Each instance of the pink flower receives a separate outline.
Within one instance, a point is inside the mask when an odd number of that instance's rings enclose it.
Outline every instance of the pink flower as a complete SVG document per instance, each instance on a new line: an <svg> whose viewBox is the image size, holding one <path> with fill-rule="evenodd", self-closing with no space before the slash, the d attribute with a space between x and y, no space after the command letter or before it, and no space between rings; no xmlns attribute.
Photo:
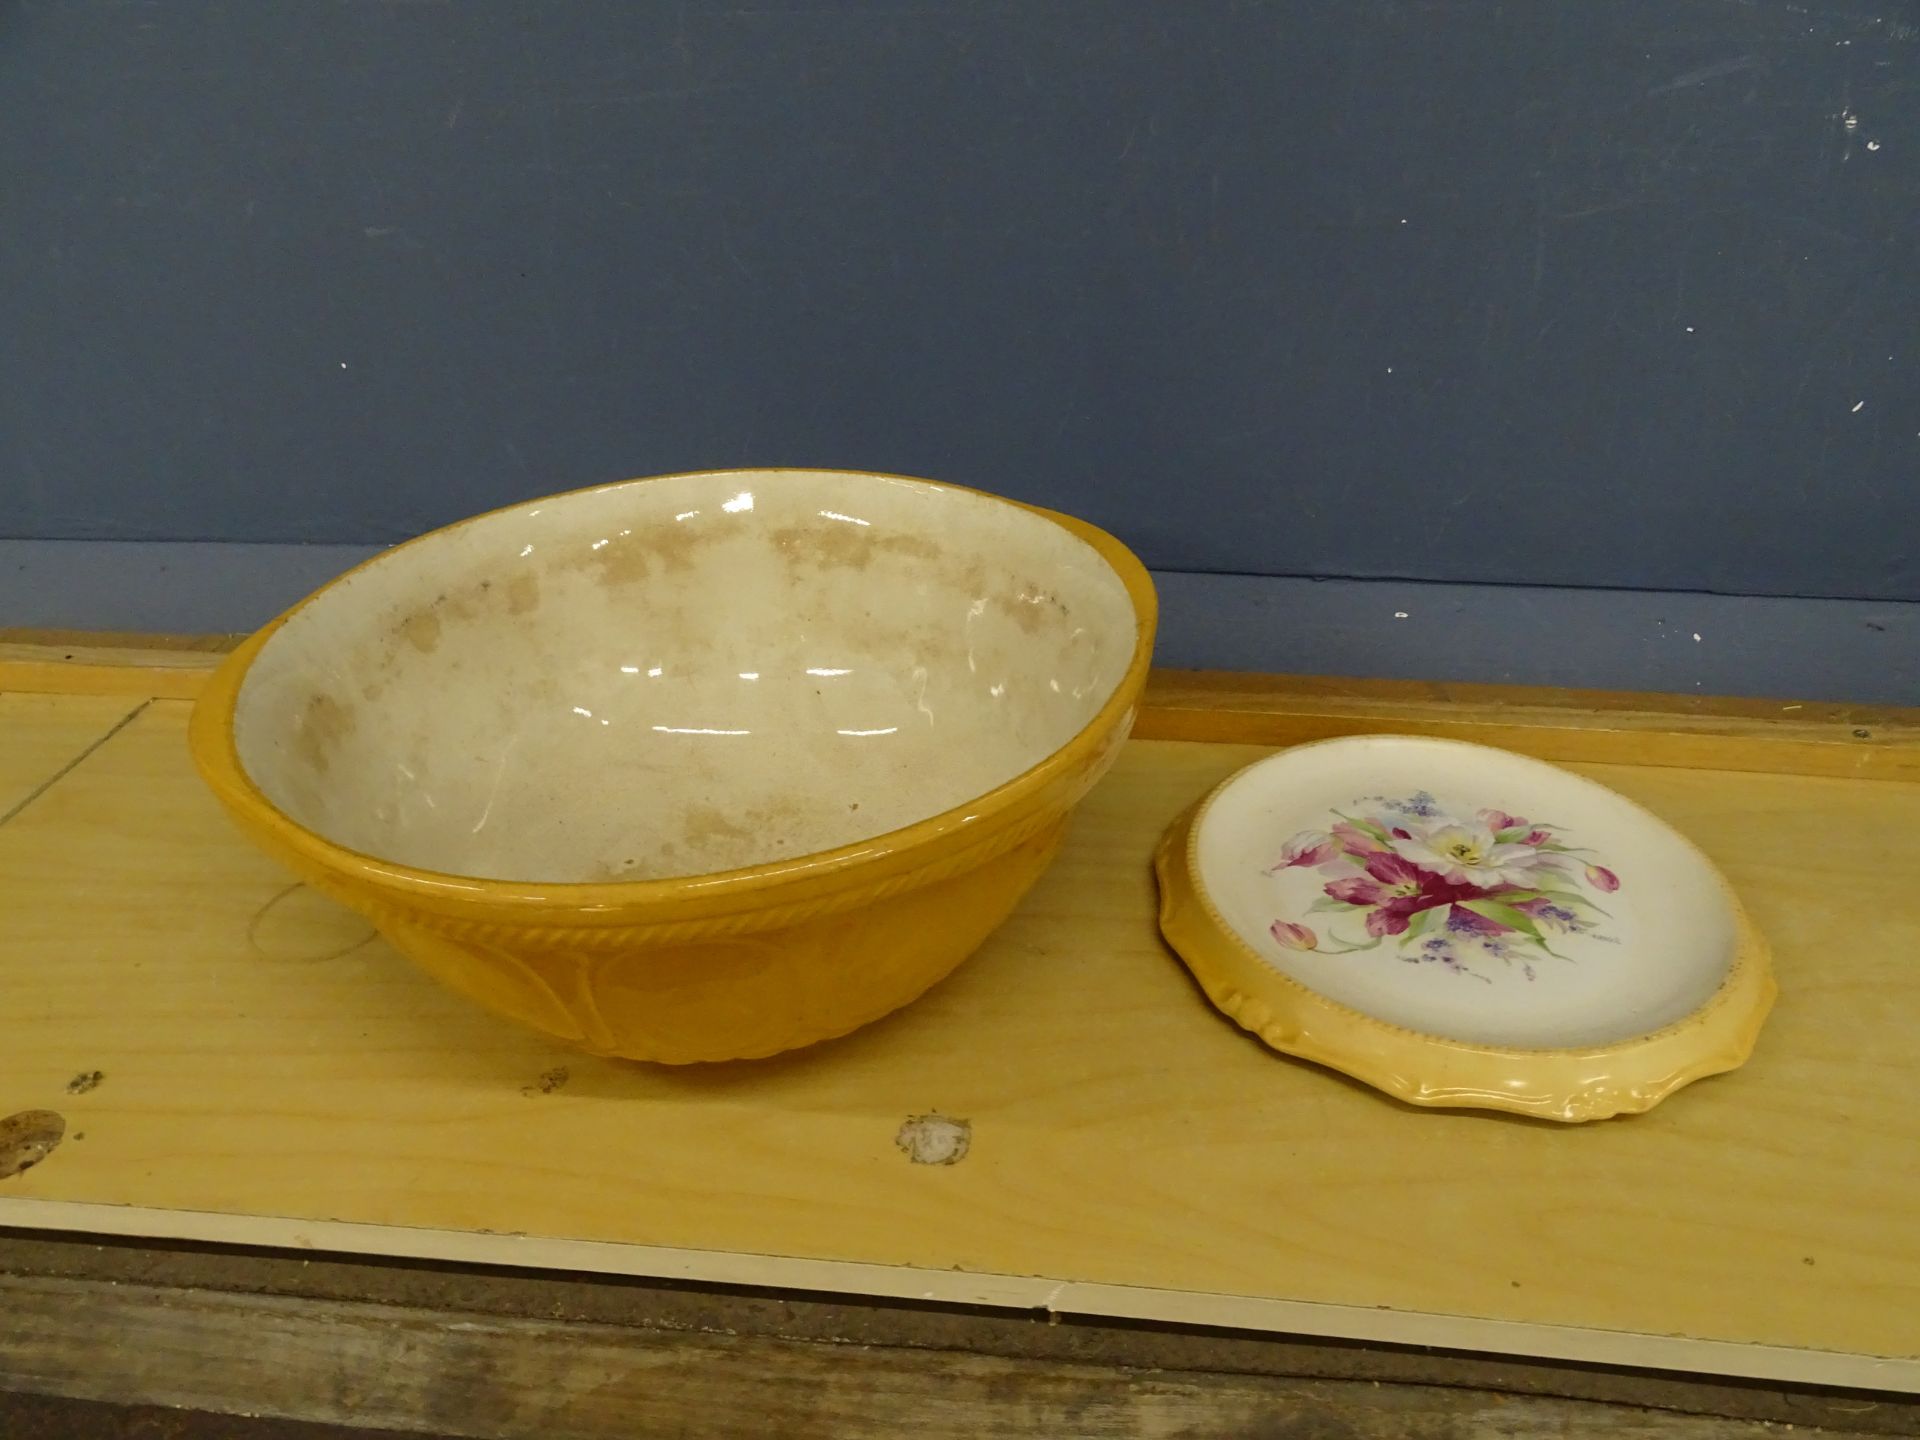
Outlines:
<svg viewBox="0 0 1920 1440"><path fill-rule="evenodd" d="M1404 933L1410 926L1409 915L1400 911L1397 907L1382 906L1369 912L1364 925L1368 934L1375 937L1386 937Z"/></svg>
<svg viewBox="0 0 1920 1440"><path fill-rule="evenodd" d="M1365 875L1343 878L1327 883L1324 888L1328 896L1354 905L1372 905L1418 895L1422 888L1421 872L1397 854L1381 850L1365 857Z"/></svg>
<svg viewBox="0 0 1920 1440"><path fill-rule="evenodd" d="M1620 888L1620 880L1614 872L1603 866L1588 864L1585 870L1586 879L1594 888L1604 893L1612 893Z"/></svg>
<svg viewBox="0 0 1920 1440"><path fill-rule="evenodd" d="M1341 878L1327 883L1324 888L1326 895L1352 905L1372 905L1383 899L1385 895L1383 888L1368 876Z"/></svg>
<svg viewBox="0 0 1920 1440"><path fill-rule="evenodd" d="M1532 830L1522 839L1520 843L1532 846L1539 846L1548 842L1552 838L1549 831L1537 828Z"/></svg>
<svg viewBox="0 0 1920 1440"><path fill-rule="evenodd" d="M1311 928L1277 919L1270 926L1270 935L1282 948L1290 950L1315 950L1318 946L1317 936Z"/></svg>
<svg viewBox="0 0 1920 1440"><path fill-rule="evenodd" d="M1281 858L1268 872L1293 867L1309 867L1322 865L1335 858L1339 850L1327 832L1303 831L1293 837L1282 848Z"/></svg>
<svg viewBox="0 0 1920 1440"><path fill-rule="evenodd" d="M1346 853L1363 861L1369 855L1387 853L1388 847L1350 823L1343 821L1332 827L1331 838Z"/></svg>
<svg viewBox="0 0 1920 1440"><path fill-rule="evenodd" d="M1368 857L1365 868L1369 876L1386 886L1398 888L1401 894L1412 894L1419 888L1421 873L1414 865L1396 853L1382 852Z"/></svg>
<svg viewBox="0 0 1920 1440"><path fill-rule="evenodd" d="M1526 826L1528 822L1523 818L1514 816L1498 809L1484 809L1478 812L1479 817L1489 830L1497 833L1504 830Z"/></svg>

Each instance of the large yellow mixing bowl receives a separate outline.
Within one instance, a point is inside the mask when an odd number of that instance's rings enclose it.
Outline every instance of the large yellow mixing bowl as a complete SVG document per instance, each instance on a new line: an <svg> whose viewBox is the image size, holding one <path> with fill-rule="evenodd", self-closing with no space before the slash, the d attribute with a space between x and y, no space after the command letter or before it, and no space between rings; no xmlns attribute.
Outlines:
<svg viewBox="0 0 1920 1440"><path fill-rule="evenodd" d="M202 775L244 830L318 889L369 916L393 944L450 986L503 1014L598 1053L672 1062L763 1056L844 1033L911 1001L975 950L1048 866L1071 809L1109 766L1128 731L1150 659L1157 606L1147 572L1119 542L1083 522L959 487L867 473L774 470L685 474L604 486L494 511L393 548L330 584L247 641L216 674L195 708L191 746Z"/></svg>

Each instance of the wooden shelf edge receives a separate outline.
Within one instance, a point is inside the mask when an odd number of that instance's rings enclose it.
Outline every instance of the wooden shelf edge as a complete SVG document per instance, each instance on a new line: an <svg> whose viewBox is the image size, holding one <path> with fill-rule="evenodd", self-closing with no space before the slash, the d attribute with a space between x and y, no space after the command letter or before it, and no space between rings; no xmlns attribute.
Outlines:
<svg viewBox="0 0 1920 1440"><path fill-rule="evenodd" d="M1703 1440L1761 1440L1777 1431L1762 1421L1432 1384L1399 1385L1203 1370L1132 1372L1082 1360L798 1340L726 1331L612 1327L547 1315L513 1320L444 1305L394 1305L0 1275L0 1383L57 1399L0 1395L0 1426L24 1416L30 1434L156 1434L131 1416L82 1404L170 1406L166 1434L205 1434L190 1412L262 1415L326 1426L325 1435L380 1434L551 1435L557 1424L574 1440L624 1440L640 1429L700 1440L769 1433L891 1438L908 1433L1004 1440L1040 1435L1135 1440L1184 1433L1231 1434L1338 1434L1358 1440L1412 1440L1437 1434L1580 1435ZM268 1347L268 1366L236 1366L234 1357ZM1866 1405L1873 1433L1899 1433ZM33 1426L48 1410L58 1428Z"/></svg>
<svg viewBox="0 0 1920 1440"><path fill-rule="evenodd" d="M51 694L114 694L148 698L193 699L221 660L242 636L175 636L0 630L0 692Z"/></svg>
<svg viewBox="0 0 1920 1440"><path fill-rule="evenodd" d="M1350 1305L797 1257L585 1240L19 1198L0 1199L0 1227L544 1270L568 1271L922 1301L1412 1346L1900 1394L1920 1394L1920 1357L1886 1357Z"/></svg>
<svg viewBox="0 0 1920 1440"><path fill-rule="evenodd" d="M1920 780L1920 710L1713 697L1322 677L1158 670L1151 676L1135 733L1138 738L1284 746L1354 734L1413 734L1493 745L1557 762L1630 764L1867 779Z"/></svg>

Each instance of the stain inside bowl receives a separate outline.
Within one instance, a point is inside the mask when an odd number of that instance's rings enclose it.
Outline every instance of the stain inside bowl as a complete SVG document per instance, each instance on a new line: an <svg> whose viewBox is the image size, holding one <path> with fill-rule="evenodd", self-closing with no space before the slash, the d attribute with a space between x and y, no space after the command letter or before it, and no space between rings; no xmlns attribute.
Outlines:
<svg viewBox="0 0 1920 1440"><path fill-rule="evenodd" d="M301 825L361 852L443 873L535 881L661 878L732 869L844 846L965 804L1043 760L1088 725L1124 678L1138 640L1134 609L1122 581L1094 548L1043 515L984 495L884 477L805 471L669 477L586 492L483 517L398 549L325 591L270 638L246 675L233 725L243 767L270 800Z"/></svg>

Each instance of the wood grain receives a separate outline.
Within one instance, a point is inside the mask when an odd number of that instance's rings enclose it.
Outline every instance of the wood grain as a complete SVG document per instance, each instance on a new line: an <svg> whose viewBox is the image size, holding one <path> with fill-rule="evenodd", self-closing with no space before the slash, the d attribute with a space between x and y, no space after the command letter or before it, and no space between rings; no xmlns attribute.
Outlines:
<svg viewBox="0 0 1920 1440"><path fill-rule="evenodd" d="M131 1283L181 1290L212 1290L667 1331L751 1336L838 1346L871 1346L1097 1364L1119 1378L1129 1371L1211 1372L1390 1385L1434 1385L1530 1395L1905 1437L1920 1433L1920 1398L1713 1380L1707 1377L1421 1349L973 1307L918 1304L780 1290L745 1290L592 1274L465 1266L139 1241L92 1243L91 1237L0 1230L0 1274L78 1280L103 1288Z"/></svg>
<svg viewBox="0 0 1920 1440"><path fill-rule="evenodd" d="M0 1431L11 1440L152 1440L402 1440L402 1435L418 1440L421 1432L380 1431L238 1413L228 1414L146 1405L122 1405L13 1391L0 1393Z"/></svg>
<svg viewBox="0 0 1920 1440"><path fill-rule="evenodd" d="M654 1435L699 1440L773 1434L789 1440L925 1437L929 1440L1138 1440L1340 1436L1347 1440L1545 1440L1586 1434L1617 1440L1758 1440L1777 1431L1761 1423L1436 1387L1293 1380L1253 1375L1126 1371L1064 1361L651 1330L401 1307L0 1276L0 1385L70 1396L505 1440L618 1440Z"/></svg>
<svg viewBox="0 0 1920 1440"><path fill-rule="evenodd" d="M1285 745L1360 733L1419 734L1499 746L1553 761L1689 767L1731 771L1920 780L1920 711L1896 708L1498 686L1162 670L1151 677L1135 733L1138 738Z"/></svg>
<svg viewBox="0 0 1920 1440"><path fill-rule="evenodd" d="M249 1240L917 1294L1920 1390L1920 1113L1908 1100L1920 1076L1909 1016L1920 1009L1920 904L1899 881L1915 873L1920 787L1816 777L1577 765L1680 825L1723 864L1775 944L1784 998L1748 1069L1695 1087L1645 1117L1572 1131L1481 1115L1415 1112L1331 1075L1271 1055L1211 1012L1156 937L1147 855L1173 814L1261 747L1137 741L1085 807L1059 864L984 951L919 1004L846 1040L773 1062L671 1071L579 1057L489 1018L416 975L351 917L290 883L231 833L185 764L183 703L160 700L0 832L0 1015L21 1016L0 1053L0 1109L59 1108L71 1137L45 1164L7 1183L0 1221ZM892 1143L903 1118L932 1110L971 1121L974 1144L959 1166L911 1166ZM98 1069L100 1084L69 1096L68 1083Z"/></svg>
<svg viewBox="0 0 1920 1440"><path fill-rule="evenodd" d="M18 693L193 698L221 659L219 637L211 637L208 647L161 644L82 644L54 645L0 641L0 691Z"/></svg>
<svg viewBox="0 0 1920 1440"><path fill-rule="evenodd" d="M0 645L32 648L41 651L74 651L83 649L133 651L186 651L219 654L235 648L245 637L244 633L196 633L132 632L14 627L0 628Z"/></svg>
<svg viewBox="0 0 1920 1440"><path fill-rule="evenodd" d="M107 735L142 703L138 696L73 696L0 693L0 817L6 817Z"/></svg>

